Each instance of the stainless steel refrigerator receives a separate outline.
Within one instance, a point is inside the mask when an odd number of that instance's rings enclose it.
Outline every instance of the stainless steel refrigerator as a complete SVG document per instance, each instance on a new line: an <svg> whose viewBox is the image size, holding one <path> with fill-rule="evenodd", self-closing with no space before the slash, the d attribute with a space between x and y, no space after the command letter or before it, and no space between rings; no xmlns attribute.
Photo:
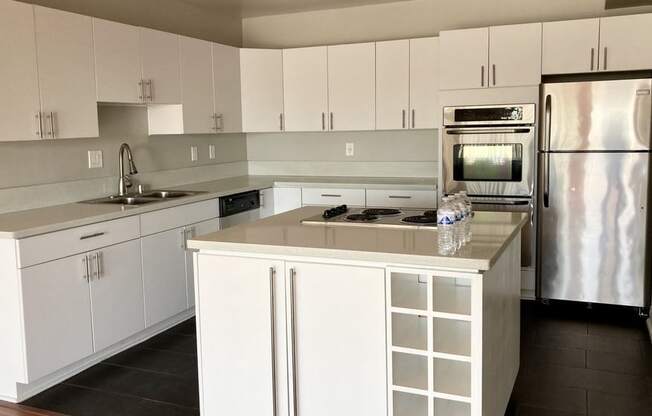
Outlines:
<svg viewBox="0 0 652 416"><path fill-rule="evenodd" d="M537 258L538 294L541 298L644 307L650 306L650 224L648 210L650 194L650 153L652 118L652 79L630 79L626 80L543 84L541 98L542 123L538 159L538 249Z"/></svg>

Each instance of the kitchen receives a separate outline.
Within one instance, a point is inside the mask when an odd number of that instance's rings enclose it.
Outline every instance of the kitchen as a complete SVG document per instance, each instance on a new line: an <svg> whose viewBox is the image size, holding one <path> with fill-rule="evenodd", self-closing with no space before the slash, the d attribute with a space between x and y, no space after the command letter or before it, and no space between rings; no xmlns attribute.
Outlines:
<svg viewBox="0 0 652 416"><path fill-rule="evenodd" d="M649 45L652 7L638 2L593 0L567 7L548 2L476 2L469 8L437 1L328 1L321 5L286 2L166 1L166 7L139 4L1 0L2 55L0 119L0 225L1 343L0 411L74 414L360 414L649 414L651 349L644 323L650 307L647 215L652 51ZM440 254L435 215L443 196L466 190L474 206L470 241L451 254ZM323 219L322 211L346 204L348 211ZM498 283L507 303L491 304ZM346 392L334 386L342 379L351 381ZM212 333L229 330L234 343ZM239 366L247 350L252 364ZM409 300L393 299L403 288ZM333 341L342 333L351 345ZM456 302L439 303L448 292Z"/></svg>

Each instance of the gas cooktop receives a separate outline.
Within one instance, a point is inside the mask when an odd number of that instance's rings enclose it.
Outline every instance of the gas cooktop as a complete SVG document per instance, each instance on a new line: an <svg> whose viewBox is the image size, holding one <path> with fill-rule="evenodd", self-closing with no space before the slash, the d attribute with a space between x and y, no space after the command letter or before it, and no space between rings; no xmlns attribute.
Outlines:
<svg viewBox="0 0 652 416"><path fill-rule="evenodd" d="M390 208L369 208L365 209L361 208L351 209L344 205L337 207L325 210L323 214L304 219L301 224L345 226L385 227L418 228L436 229L436 211L432 210L427 211L423 210L406 210Z"/></svg>

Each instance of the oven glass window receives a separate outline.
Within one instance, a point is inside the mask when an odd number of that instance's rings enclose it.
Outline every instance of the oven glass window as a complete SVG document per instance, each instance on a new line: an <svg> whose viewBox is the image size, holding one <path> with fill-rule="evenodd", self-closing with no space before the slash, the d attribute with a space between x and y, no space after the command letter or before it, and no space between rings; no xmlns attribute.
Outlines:
<svg viewBox="0 0 652 416"><path fill-rule="evenodd" d="M456 122L472 122L495 121L523 121L523 107L495 107L493 108L461 108L455 109L454 117Z"/></svg>
<svg viewBox="0 0 652 416"><path fill-rule="evenodd" d="M522 176L523 152L522 144L458 144L453 146L454 170L453 175L455 181L512 182L522 182Z"/></svg>

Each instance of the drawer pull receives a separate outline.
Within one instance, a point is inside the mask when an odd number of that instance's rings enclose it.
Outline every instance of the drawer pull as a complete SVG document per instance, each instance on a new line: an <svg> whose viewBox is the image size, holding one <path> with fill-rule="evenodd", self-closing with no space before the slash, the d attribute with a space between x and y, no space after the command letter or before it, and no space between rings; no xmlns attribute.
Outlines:
<svg viewBox="0 0 652 416"><path fill-rule="evenodd" d="M321 197L325 197L340 198L342 197L342 195L336 194L321 194Z"/></svg>
<svg viewBox="0 0 652 416"><path fill-rule="evenodd" d="M85 240L95 238L102 236L106 234L105 232L97 232L99 233L88 234L90 235L85 235L80 237L80 240Z"/></svg>
<svg viewBox="0 0 652 416"><path fill-rule="evenodd" d="M408 196L394 195L390 195L389 198L392 199L411 199L412 197L413 196Z"/></svg>

